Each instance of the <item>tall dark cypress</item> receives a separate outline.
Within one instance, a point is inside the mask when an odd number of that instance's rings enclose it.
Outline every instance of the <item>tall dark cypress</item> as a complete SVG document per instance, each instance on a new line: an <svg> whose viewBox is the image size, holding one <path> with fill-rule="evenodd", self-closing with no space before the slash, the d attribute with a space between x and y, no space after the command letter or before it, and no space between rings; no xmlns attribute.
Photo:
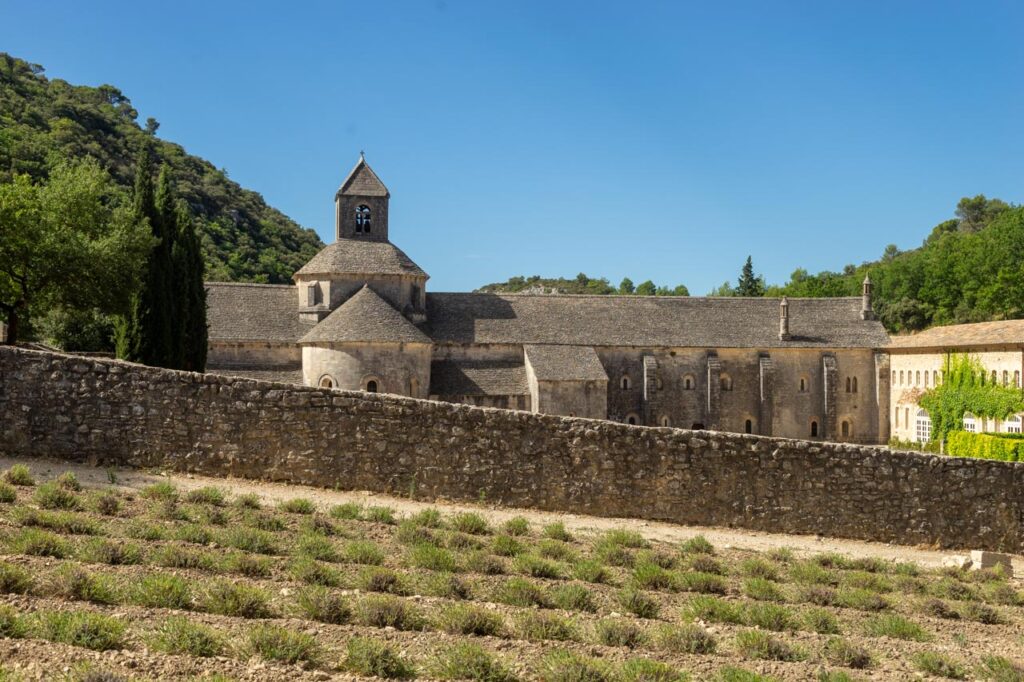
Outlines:
<svg viewBox="0 0 1024 682"><path fill-rule="evenodd" d="M199 372L204 371L207 356L208 334L206 314L206 293L204 283L205 264L195 226L184 206L179 202L177 219L178 233L174 250L175 279L179 286L181 304L179 322L179 337L182 348L182 369Z"/></svg>
<svg viewBox="0 0 1024 682"><path fill-rule="evenodd" d="M164 222L157 207L157 198L152 181L153 165L152 149L147 145L142 151L137 163L133 202L135 221L148 226L156 242L148 257L139 290L133 294L129 313L118 327L117 352L121 358L154 366L170 366L172 342L170 283L171 271L171 241L164 232Z"/></svg>
<svg viewBox="0 0 1024 682"><path fill-rule="evenodd" d="M176 258L178 231L178 202L171 172L165 163L160 170L156 187L155 204L162 240L158 248L163 252L160 256L164 274L162 283L164 306L164 323L167 329L167 349L164 361L161 366L177 369L183 368L184 356L182 345L182 319L185 313L184 302L186 295L185 286L176 264Z"/></svg>

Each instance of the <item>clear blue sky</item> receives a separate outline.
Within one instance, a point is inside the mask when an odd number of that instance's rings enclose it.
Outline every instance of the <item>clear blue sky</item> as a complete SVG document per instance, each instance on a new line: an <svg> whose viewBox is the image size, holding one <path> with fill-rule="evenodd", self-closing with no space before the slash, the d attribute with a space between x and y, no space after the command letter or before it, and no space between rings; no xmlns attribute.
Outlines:
<svg viewBox="0 0 1024 682"><path fill-rule="evenodd" d="M121 88L141 113L161 121L160 135L209 160L303 225L332 240L334 191L362 150L391 191L391 238L432 275L430 290L464 290L519 274L606 276L686 285L697 295L736 275L748 253L770 282L784 281L795 268L832 269L878 257L887 243L915 247L964 195L983 193L1017 203L1024 199L1024 4L1017 2L561 2L446 0L415 2L35 2L0 0L0 49L45 66L49 76L89 85L109 83Z"/></svg>

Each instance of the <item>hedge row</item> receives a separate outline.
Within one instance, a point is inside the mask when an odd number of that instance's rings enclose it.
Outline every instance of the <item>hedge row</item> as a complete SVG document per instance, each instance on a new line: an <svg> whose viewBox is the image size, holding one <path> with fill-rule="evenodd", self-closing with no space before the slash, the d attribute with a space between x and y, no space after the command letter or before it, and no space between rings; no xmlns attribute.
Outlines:
<svg viewBox="0 0 1024 682"><path fill-rule="evenodd" d="M947 440L946 447L947 454L954 456L1017 462L1024 461L1024 439L1007 437L1003 434L998 435L960 431L955 431L950 434Z"/></svg>

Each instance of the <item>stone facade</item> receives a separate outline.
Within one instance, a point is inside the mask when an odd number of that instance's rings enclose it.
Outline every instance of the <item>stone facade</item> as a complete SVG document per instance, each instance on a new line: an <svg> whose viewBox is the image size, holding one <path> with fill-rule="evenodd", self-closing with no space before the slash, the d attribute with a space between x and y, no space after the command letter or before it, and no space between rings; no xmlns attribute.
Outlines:
<svg viewBox="0 0 1024 682"><path fill-rule="evenodd" d="M426 293L427 274L389 240L388 209L390 193L362 157L336 193L336 240L295 273L295 287L256 287L209 283L210 367L215 371L259 378L282 365L281 346L291 344L302 368L291 375L306 384L356 390L374 389L395 394L560 415L607 419L637 425L670 426L874 444L888 440L888 393L876 368L876 350L889 342L882 326L872 317L869 281L861 298L793 300L679 297L452 294ZM420 343L428 343L429 357L425 359Z"/></svg>
<svg viewBox="0 0 1024 682"><path fill-rule="evenodd" d="M422 499L449 498L604 515L886 541L1020 552L1024 545L1024 464L942 457L862 446L666 428L638 428L608 421L568 418L413 399L157 369L120 362L0 347L0 453L21 457L53 456L101 464L124 464L324 486L417 495Z"/></svg>

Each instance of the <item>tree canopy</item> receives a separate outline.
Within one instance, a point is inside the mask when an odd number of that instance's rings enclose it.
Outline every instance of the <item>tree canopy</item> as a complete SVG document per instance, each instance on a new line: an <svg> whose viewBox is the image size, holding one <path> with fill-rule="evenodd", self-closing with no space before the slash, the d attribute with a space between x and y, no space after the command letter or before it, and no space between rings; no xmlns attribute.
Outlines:
<svg viewBox="0 0 1024 682"><path fill-rule="evenodd" d="M932 422L931 438L934 442L944 440L951 432L963 430L963 419L966 414L993 419L1004 419L1013 414L1024 410L1024 401L1020 389L999 384L998 377L991 379L982 364L974 357L962 354L954 354L946 358L941 383L924 393L919 400L920 405L927 411Z"/></svg>
<svg viewBox="0 0 1024 682"><path fill-rule="evenodd" d="M574 279L558 278L543 278L538 275L527 277L519 276L511 277L507 281L485 285L475 291L494 293L517 293L522 292L568 294L662 296L690 296L686 286L681 284L673 287L655 285L651 280L647 280L636 286L629 277L624 278L617 288L612 286L607 278L591 278L584 273L579 273Z"/></svg>

